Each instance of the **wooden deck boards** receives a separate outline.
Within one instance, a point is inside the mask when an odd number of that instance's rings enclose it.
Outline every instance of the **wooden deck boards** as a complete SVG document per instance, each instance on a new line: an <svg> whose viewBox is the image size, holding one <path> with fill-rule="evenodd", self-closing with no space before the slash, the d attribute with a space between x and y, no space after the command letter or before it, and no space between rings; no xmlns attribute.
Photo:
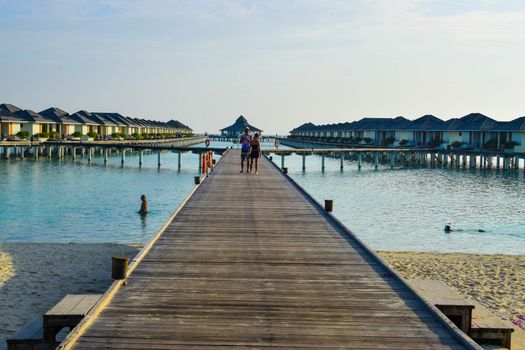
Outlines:
<svg viewBox="0 0 525 350"><path fill-rule="evenodd" d="M74 349L229 349L233 348L312 349L462 349L470 347L450 331L428 307L386 269L357 242L350 240L314 205L265 159L261 160L261 175L239 174L239 153L230 150L223 158L211 175L194 194L128 279L128 284L120 288L109 304L75 343Z"/></svg>

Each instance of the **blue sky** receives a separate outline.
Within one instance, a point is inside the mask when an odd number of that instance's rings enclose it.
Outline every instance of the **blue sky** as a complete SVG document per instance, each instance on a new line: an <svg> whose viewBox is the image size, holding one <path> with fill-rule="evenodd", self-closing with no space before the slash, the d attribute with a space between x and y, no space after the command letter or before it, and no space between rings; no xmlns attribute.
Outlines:
<svg viewBox="0 0 525 350"><path fill-rule="evenodd" d="M55 105L73 113L79 109L113 112L161 120L176 118L200 131L215 131L231 123L238 115L243 114L255 125L271 133L283 133L306 121L325 123L356 120L364 116L403 116L413 118L429 113L445 118L459 117L471 112L480 112L503 121L525 115L525 2L508 0L360 0L352 1L334 0L216 1L138 0L0 0L0 40L2 47L0 58L0 100L38 111Z"/></svg>

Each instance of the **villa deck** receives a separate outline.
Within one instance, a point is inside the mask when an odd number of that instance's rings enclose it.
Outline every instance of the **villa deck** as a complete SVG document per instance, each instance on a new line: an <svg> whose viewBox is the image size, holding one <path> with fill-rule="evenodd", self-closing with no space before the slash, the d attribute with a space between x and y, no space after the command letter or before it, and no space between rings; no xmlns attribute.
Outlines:
<svg viewBox="0 0 525 350"><path fill-rule="evenodd" d="M478 349L477 345L444 320L374 254L265 158L261 159L262 167L260 176L239 174L239 154L237 150L227 151L212 173L198 188L155 242L147 246L124 286L113 284L114 293L109 292L96 310L58 349L224 349L228 348L319 349Z"/></svg>

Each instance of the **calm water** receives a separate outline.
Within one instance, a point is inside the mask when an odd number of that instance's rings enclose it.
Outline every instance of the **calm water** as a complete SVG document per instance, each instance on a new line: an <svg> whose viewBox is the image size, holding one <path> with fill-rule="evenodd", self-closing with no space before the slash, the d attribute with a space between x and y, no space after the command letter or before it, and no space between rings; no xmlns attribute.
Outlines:
<svg viewBox="0 0 525 350"><path fill-rule="evenodd" d="M371 167L364 166L359 172L355 162L346 161L343 173L339 168L339 160L326 158L326 172L321 172L321 158L314 156L307 157L306 173L301 171L301 158L297 156L285 157L290 176L294 179L320 202L329 199L334 199L334 214L369 245L374 249L447 252L463 252L525 254L525 178L522 170L518 175L507 175L502 173L458 170L452 169L380 169L376 171ZM454 227L462 232L443 233L444 224L450 220ZM280 167L280 156L273 159Z"/></svg>
<svg viewBox="0 0 525 350"><path fill-rule="evenodd" d="M119 156L112 157L106 166L101 158L95 158L90 166L85 159L78 157L76 163L69 159L60 161L43 159L36 161L31 160L17 161L0 161L0 241L7 242L19 241L30 242L145 242L166 220L193 188L193 178L198 172L198 156L190 153L183 154L181 172L177 173L177 153L163 153L163 164L160 171L157 167L157 158L155 154L145 156L143 168L138 168L138 156L126 156L126 166L121 167ZM149 213L145 219L136 213L140 208L140 194L146 194L149 200Z"/></svg>
<svg viewBox="0 0 525 350"><path fill-rule="evenodd" d="M339 172L339 160L326 159L326 171L321 173L320 157L307 157L307 172L301 172L301 157L292 156L285 159L290 175L318 200L335 199L334 214L373 248L388 250L439 251L525 254L525 180L522 172L519 176L507 176L503 174L431 169L381 169L377 171L366 167L357 172L355 163L347 162L344 172ZM177 154L163 153L163 167L157 169L157 155L148 155L142 168L138 168L138 156L126 156L126 166L120 167L120 156L114 156L106 166L101 158L95 158L91 165L84 159L48 160L0 161L0 242L145 242L166 220L193 188L193 176L197 174L198 157L190 152L183 155L181 173L177 171ZM144 220L136 212L141 204L139 198L142 193L148 196L150 212ZM445 234L442 229L446 221L453 221L453 226L464 231ZM231 143L213 142L212 147L231 146ZM280 164L280 157L275 157L276 163Z"/></svg>

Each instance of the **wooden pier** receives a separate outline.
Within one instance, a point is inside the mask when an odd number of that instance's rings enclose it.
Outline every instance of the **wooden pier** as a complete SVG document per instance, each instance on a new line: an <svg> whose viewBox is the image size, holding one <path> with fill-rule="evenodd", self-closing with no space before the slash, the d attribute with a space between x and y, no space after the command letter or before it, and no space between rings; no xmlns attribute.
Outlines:
<svg viewBox="0 0 525 350"><path fill-rule="evenodd" d="M261 172L258 176L239 173L239 150L228 150L215 168L132 262L126 284L116 281L82 323L74 329L58 349L229 349L233 348L318 349L481 349L420 297L388 266L265 157L261 159Z"/></svg>
<svg viewBox="0 0 525 350"><path fill-rule="evenodd" d="M141 153L140 159L142 160L142 152L153 150L159 152L159 165L160 163L160 152L167 150L185 152L190 151L189 146L204 142L205 138L200 136L182 138L165 139L129 140L87 141L46 140L42 142L22 140L18 141L4 141L0 142L0 159L5 159L48 158L64 159L68 154L74 160L79 156L87 156L89 162L90 160L97 155L103 156L106 163L113 151L119 152L124 163L126 152L131 152L136 151Z"/></svg>
<svg viewBox="0 0 525 350"><path fill-rule="evenodd" d="M449 150L426 148L408 148L397 147L393 148L383 147L360 147L356 148L307 148L289 149L285 148L277 149L264 149L265 154L281 156L281 168L285 168L285 157L295 154L302 157L302 171L306 170L306 157L313 155L321 157L321 170L324 171L325 157L339 158L341 171L343 169L345 160L356 160L359 170L365 162L373 164L376 169L381 165L387 165L393 168L397 166L418 166L468 168L516 170L525 168L525 153L512 152L469 150Z"/></svg>

